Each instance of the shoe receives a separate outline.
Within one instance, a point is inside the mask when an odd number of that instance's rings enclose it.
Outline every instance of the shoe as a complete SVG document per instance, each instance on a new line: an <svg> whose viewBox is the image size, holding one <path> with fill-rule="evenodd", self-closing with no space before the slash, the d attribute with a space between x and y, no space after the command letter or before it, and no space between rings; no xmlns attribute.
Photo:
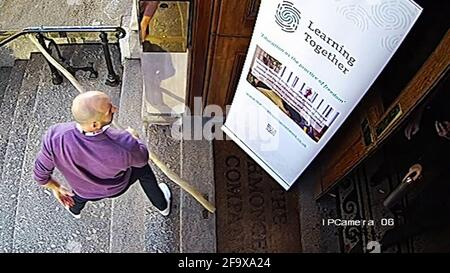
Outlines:
<svg viewBox="0 0 450 273"><path fill-rule="evenodd" d="M81 217L81 213L77 214L73 213L70 209L69 207L64 206L65 209L71 214L73 218L78 219L82 218Z"/></svg>
<svg viewBox="0 0 450 273"><path fill-rule="evenodd" d="M161 211L160 209L159 211L163 216L167 216L170 214L171 202L171 192L167 184L163 183L159 183L159 185L158 185L163 193L168 204L166 209Z"/></svg>

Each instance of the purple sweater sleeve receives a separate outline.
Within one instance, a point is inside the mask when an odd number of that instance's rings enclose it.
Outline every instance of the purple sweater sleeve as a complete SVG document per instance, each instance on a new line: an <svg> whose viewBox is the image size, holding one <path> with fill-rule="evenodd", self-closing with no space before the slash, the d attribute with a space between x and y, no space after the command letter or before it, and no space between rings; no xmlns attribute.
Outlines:
<svg viewBox="0 0 450 273"><path fill-rule="evenodd" d="M40 185L44 185L48 182L55 167L53 150L52 149L51 140L52 128L50 128L47 133L44 137L42 147L36 158L34 166L34 178Z"/></svg>
<svg viewBox="0 0 450 273"><path fill-rule="evenodd" d="M141 167L145 166L148 162L149 158L149 153L146 146L138 140L132 138L133 143L132 147L133 147L130 152L130 166L133 167Z"/></svg>
<svg viewBox="0 0 450 273"><path fill-rule="evenodd" d="M153 17L159 4L159 1L144 1L143 0L141 9L143 10L143 15L146 16Z"/></svg>

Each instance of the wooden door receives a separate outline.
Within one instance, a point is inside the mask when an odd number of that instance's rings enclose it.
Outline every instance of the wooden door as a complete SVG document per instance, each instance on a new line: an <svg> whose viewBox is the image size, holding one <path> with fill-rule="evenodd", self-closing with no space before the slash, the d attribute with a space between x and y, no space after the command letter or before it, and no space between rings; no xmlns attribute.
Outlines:
<svg viewBox="0 0 450 273"><path fill-rule="evenodd" d="M221 105L225 111L225 106L230 104L235 93L244 63L250 40L248 38L216 36L214 43L214 56L212 60L210 76L207 84L208 92L206 98L206 102L208 105L212 104Z"/></svg>
<svg viewBox="0 0 450 273"><path fill-rule="evenodd" d="M243 37L249 38L252 34L256 18L260 3L260 0L247 0L243 1L235 0L223 0L221 1L217 1L217 28L216 33L222 36Z"/></svg>
<svg viewBox="0 0 450 273"><path fill-rule="evenodd" d="M363 160L376 150L402 123L408 116L427 96L433 89L444 77L448 72L450 65L450 30L446 34L439 45L396 100L382 113L383 106L378 95L372 93L367 97L364 100L322 152L316 162L316 168L320 169L321 175L316 188L316 197L319 197L329 190Z"/></svg>
<svg viewBox="0 0 450 273"><path fill-rule="evenodd" d="M225 105L230 104L236 90L253 30L260 1L261 0L247 0L243 1L235 0L197 0L195 9L196 13L193 25L193 36L190 85L189 94L189 107L193 107L194 97L202 97L204 104L216 104L222 106L225 111Z"/></svg>

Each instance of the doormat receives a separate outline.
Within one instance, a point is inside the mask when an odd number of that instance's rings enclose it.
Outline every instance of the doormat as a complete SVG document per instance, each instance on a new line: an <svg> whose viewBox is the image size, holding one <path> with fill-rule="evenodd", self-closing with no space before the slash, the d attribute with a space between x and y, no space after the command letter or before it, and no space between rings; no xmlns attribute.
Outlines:
<svg viewBox="0 0 450 273"><path fill-rule="evenodd" d="M301 252L301 243L297 189L295 185L287 192L273 179L252 159L232 141L214 141L214 149L217 219L217 249L219 253L242 252L270 253Z"/></svg>

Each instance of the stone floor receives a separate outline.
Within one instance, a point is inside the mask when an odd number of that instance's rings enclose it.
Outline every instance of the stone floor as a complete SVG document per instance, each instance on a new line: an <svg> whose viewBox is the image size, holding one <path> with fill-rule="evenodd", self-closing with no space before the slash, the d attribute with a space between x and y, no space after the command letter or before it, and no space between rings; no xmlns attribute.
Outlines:
<svg viewBox="0 0 450 273"><path fill-rule="evenodd" d="M14 119L9 124L0 124L3 133L7 127L9 136L5 139L6 149L1 174L2 181L1 212L1 252L8 252L107 252L109 248L109 239L111 202L107 200L89 206L82 220L77 222L57 203L51 193L38 186L32 179L31 175L35 156L40 148L41 138L47 128L54 123L69 121L71 119L70 108L71 101L78 93L66 80L59 86L52 85L49 71L42 56L34 53L29 61L22 61L25 67L22 79L18 79L18 74L11 74L2 105L2 110L11 109L1 112ZM99 47L89 46L76 49L72 48L63 48L63 54L67 54L80 61L88 58L96 63L100 77L105 76L105 65L103 60L98 57ZM114 101L118 102L120 94L120 87L113 88L105 87L103 79L89 79L81 73L77 75L83 85L93 88L103 90L111 95ZM113 56L119 57L117 48L112 50ZM15 92L11 89L12 85L16 88ZM17 84L12 83L17 80Z"/></svg>
<svg viewBox="0 0 450 273"><path fill-rule="evenodd" d="M20 30L27 27L36 26L81 26L112 25L119 26L123 16L131 12L132 0L61 0L56 2L53 0L0 0L0 30ZM58 16L53 15L58 14Z"/></svg>
<svg viewBox="0 0 450 273"><path fill-rule="evenodd" d="M172 190L173 196L172 214L168 217L163 217L154 209L144 195L139 185L133 185L127 193L115 199L108 199L88 204L80 220L73 219L59 204L50 193L37 185L33 180L31 175L35 156L40 148L42 135L50 125L71 120L70 107L71 101L79 93L65 80L60 86L55 86L51 83L49 70L41 54L33 54L30 60L16 61L14 67L0 69L2 73L0 88L1 131L0 138L1 171L0 218L0 252L180 252L180 190L164 175L156 168L152 166L159 181L168 183ZM105 85L106 68L100 45L62 46L63 55L70 56L71 63L77 66L92 60L99 73L99 79L89 79L87 73L81 72L76 74L82 85L91 89L101 90L110 94L114 103L125 107L117 118L124 125L139 126L139 119L133 120L134 109L141 110L141 105L133 105L133 91L142 94L142 89L129 90L122 96L121 87L109 87ZM152 126L140 135L149 140L149 147L174 171L180 174L180 141L170 137L168 128L161 126ZM112 53L118 75L123 75L117 46L112 46ZM56 173L56 177L63 182L63 177ZM125 71L131 68L125 66Z"/></svg>

